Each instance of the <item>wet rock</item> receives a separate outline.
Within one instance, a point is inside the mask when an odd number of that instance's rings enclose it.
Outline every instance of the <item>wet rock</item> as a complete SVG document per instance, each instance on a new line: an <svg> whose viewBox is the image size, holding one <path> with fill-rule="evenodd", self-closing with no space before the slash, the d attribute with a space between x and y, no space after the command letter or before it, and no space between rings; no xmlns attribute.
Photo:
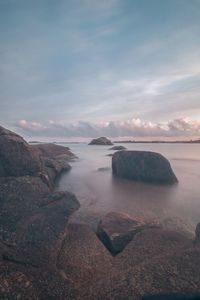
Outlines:
<svg viewBox="0 0 200 300"><path fill-rule="evenodd" d="M33 149L22 137L0 126L0 176L14 176L35 175L41 171L42 166L37 149Z"/></svg>
<svg viewBox="0 0 200 300"><path fill-rule="evenodd" d="M114 146L108 149L111 150L126 150L126 147L120 145L118 146Z"/></svg>
<svg viewBox="0 0 200 300"><path fill-rule="evenodd" d="M91 145L113 145L113 144L108 138L104 137L101 137L94 139L88 144Z"/></svg>
<svg viewBox="0 0 200 300"><path fill-rule="evenodd" d="M173 171L169 162L165 157L158 153L145 151L119 151L113 154L112 161L112 169L115 176L127 179L145 182L153 183L168 184L172 184L177 183L177 179Z"/></svg>
<svg viewBox="0 0 200 300"><path fill-rule="evenodd" d="M155 226L155 223L154 225L146 224L143 222L136 220L132 219L131 217L126 214L122 213L112 212L106 215L99 223L97 230L97 235L99 238L114 256L115 255L122 251L126 246L133 238L136 234L148 226L149 227Z"/></svg>
<svg viewBox="0 0 200 300"><path fill-rule="evenodd" d="M112 168L106 167L100 167L102 168L98 168L97 171L108 171Z"/></svg>

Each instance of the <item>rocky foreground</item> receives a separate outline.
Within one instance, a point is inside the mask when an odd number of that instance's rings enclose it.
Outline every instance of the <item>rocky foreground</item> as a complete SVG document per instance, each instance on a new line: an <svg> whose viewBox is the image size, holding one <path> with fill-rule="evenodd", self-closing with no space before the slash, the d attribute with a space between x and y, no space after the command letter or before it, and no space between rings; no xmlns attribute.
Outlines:
<svg viewBox="0 0 200 300"><path fill-rule="evenodd" d="M68 192L54 192L55 182L62 172L70 169L69 160L76 158L67 148L51 144L37 145L31 146L19 136L12 132L0 127L0 268L0 299L98 299L141 299L145 296L167 293L184 294L198 293L200 289L200 225L197 226L195 236L174 227L170 229L163 228L160 224L148 223L144 220L133 220L127 215L112 213L107 215L100 221L97 234L87 225L69 223L70 215L79 208L79 203L75 196Z"/></svg>

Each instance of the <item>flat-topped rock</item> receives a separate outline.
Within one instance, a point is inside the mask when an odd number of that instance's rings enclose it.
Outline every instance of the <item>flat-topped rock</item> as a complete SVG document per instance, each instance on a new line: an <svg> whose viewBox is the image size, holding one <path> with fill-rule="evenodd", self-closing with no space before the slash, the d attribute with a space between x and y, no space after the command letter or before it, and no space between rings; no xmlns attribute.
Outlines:
<svg viewBox="0 0 200 300"><path fill-rule="evenodd" d="M65 147L60 145L58 145L51 143L47 143L43 144L31 145L32 148L35 149L39 150L40 154L44 157L46 157L54 159L58 157L58 158L62 158L63 157L66 159L70 160L74 158L76 158L76 156L70 151L69 147Z"/></svg>
<svg viewBox="0 0 200 300"><path fill-rule="evenodd" d="M88 144L91 145L113 145L113 144L108 138L104 137L101 137L94 139Z"/></svg>
<svg viewBox="0 0 200 300"><path fill-rule="evenodd" d="M178 182L178 181L173 171L169 162L165 157L160 154L155 152L143 151L119 151L113 154L112 161L112 171L115 176L127 179L144 182L166 184L173 184Z"/></svg>
<svg viewBox="0 0 200 300"><path fill-rule="evenodd" d="M129 215L122 213L114 212L110 212L100 221L97 230L97 235L102 242L108 249L113 255L114 255L122 251L129 242L133 239L134 235L142 230L147 227L158 226L157 224L146 224L142 221L132 219Z"/></svg>
<svg viewBox="0 0 200 300"><path fill-rule="evenodd" d="M118 146L114 146L110 148L108 149L110 150L126 150L126 147L119 145L120 146L116 145Z"/></svg>

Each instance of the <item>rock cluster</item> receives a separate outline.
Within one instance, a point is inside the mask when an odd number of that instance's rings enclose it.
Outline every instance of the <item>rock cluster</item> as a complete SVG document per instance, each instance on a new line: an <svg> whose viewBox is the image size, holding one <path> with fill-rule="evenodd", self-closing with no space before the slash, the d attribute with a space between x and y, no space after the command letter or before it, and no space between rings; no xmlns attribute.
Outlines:
<svg viewBox="0 0 200 300"><path fill-rule="evenodd" d="M75 156L66 148L52 144L35 145L31 146L20 136L0 126L0 266L1 270L0 275L0 299L37 299L50 298L58 299L64 292L65 297L71 293L70 285L64 280L55 267L62 242L66 234L66 228L70 215L79 208L79 203L75 196L68 192L54 192L53 189L56 177L62 172L70 168L68 161ZM56 288L50 292L50 286Z"/></svg>
<svg viewBox="0 0 200 300"><path fill-rule="evenodd" d="M51 144L30 146L19 136L1 127L0 132L0 299L29 299L33 300L52 299L86 300L101 299L109 300L116 299L139 300L148 295L171 294L176 295L197 293L200 289L200 274L199 270L200 262L200 225L197 224L195 241L187 235L178 230L171 230L174 223L167 221L168 229L162 228L159 224L152 222L148 223L144 220L134 220L124 213L111 212L101 219L96 233L87 225L70 223L69 218L79 207L79 202L71 192L55 192L53 188L57 176L64 170L69 170L68 161L75 156L66 148Z"/></svg>

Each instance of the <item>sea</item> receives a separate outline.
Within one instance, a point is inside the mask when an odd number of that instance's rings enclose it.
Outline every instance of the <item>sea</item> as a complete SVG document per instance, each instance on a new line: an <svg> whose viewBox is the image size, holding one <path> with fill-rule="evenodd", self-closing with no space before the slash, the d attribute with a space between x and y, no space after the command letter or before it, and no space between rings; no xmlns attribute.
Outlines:
<svg viewBox="0 0 200 300"><path fill-rule="evenodd" d="M62 175L57 184L57 190L67 190L74 193L79 201L81 206L79 210L72 216L71 222L87 224L95 228L102 216L110 212L120 212L125 213L134 218L145 219L149 221L154 220L162 222L168 218L182 220L192 231L200 220L200 144L162 143L124 143L116 144L124 146L129 150L154 151L164 155L169 161L178 179L179 183L174 185L162 185L143 183L113 177L111 168L112 156L107 156L115 151L109 150L110 146L88 145L85 143L63 143L60 145L69 147L78 158L71 162L72 169L68 172Z"/></svg>

